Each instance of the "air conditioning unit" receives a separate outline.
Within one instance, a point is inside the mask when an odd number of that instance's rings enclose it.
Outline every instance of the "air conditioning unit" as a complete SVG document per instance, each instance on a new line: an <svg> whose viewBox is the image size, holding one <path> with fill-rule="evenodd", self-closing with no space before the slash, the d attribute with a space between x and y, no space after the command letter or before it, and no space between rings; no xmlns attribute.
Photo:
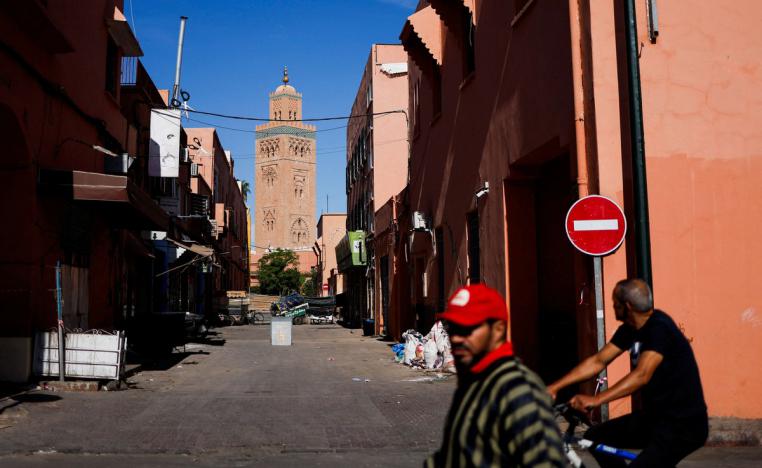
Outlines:
<svg viewBox="0 0 762 468"><path fill-rule="evenodd" d="M197 163L191 163L190 168L190 175L194 177L199 175L199 164Z"/></svg>
<svg viewBox="0 0 762 468"><path fill-rule="evenodd" d="M412 213L412 226L413 230L422 231L430 230L430 222L426 215L422 212L416 211Z"/></svg>

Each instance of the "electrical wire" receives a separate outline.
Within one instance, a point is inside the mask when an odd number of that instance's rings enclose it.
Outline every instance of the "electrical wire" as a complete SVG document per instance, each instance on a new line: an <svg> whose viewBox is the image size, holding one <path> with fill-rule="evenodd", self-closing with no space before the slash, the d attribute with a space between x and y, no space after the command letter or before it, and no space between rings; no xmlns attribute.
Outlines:
<svg viewBox="0 0 762 468"><path fill-rule="evenodd" d="M221 129L232 131L255 134L258 131L247 129L239 128L223 126L187 117L184 119L204 125L206 125ZM343 125L341 126L334 127L323 129L318 129L314 131L315 133L326 132L335 130L344 129L349 127L349 125Z"/></svg>
<svg viewBox="0 0 762 468"><path fill-rule="evenodd" d="M407 141L407 138L399 138L401 139L388 140L379 142L374 144L374 146L380 146L393 143ZM245 154L243 155L233 155L233 160L238 160L255 159L257 154ZM321 156L325 155L341 153L345 151L345 149L338 149L330 151L318 151L316 156ZM279 160L286 159L284 158L280 158ZM300 161L299 159L295 161Z"/></svg>
<svg viewBox="0 0 762 468"><path fill-rule="evenodd" d="M136 28L134 17L133 8L133 4L132 0L129 0L131 23L132 29L136 39L138 38L138 34Z"/></svg>
<svg viewBox="0 0 762 468"><path fill-rule="evenodd" d="M401 113L407 115L406 111L401 109L374 113L358 114L343 116L325 117L304 119L282 120L275 119L254 117L233 115L204 111L196 110L188 108L182 110L198 114L230 119L235 120L257 121L264 122L310 122L325 121L344 120L367 117L388 115L390 114Z"/></svg>

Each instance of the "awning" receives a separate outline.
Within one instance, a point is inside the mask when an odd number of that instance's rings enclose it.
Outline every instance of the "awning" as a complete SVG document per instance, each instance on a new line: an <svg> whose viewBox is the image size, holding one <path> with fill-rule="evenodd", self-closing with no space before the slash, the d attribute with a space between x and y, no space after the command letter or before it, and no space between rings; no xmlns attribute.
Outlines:
<svg viewBox="0 0 762 468"><path fill-rule="evenodd" d="M149 228L166 231L169 229L169 216L149 195L125 176L120 176L80 171L66 171L41 169L39 175L39 186L43 192L47 191L77 201L103 203L109 208L109 215L118 223L123 223L134 227Z"/></svg>
<svg viewBox="0 0 762 468"><path fill-rule="evenodd" d="M108 19L107 22L109 33L125 57L139 57L144 55L142 50L128 23L119 8L115 7L114 15L114 19Z"/></svg>
<svg viewBox="0 0 762 468"><path fill-rule="evenodd" d="M387 75L392 76L402 75L407 73L407 62L399 62L397 63L382 63L380 66L380 70Z"/></svg>
<svg viewBox="0 0 762 468"><path fill-rule="evenodd" d="M400 36L406 51L411 52L408 48L415 42L415 37L419 40L436 63L441 66L443 49L442 40L442 23L441 19L437 13L431 6L427 6L408 17L407 21Z"/></svg>
<svg viewBox="0 0 762 468"><path fill-rule="evenodd" d="M167 237L166 239L178 247L183 248L190 251L203 257L211 257L214 253L214 248L204 246L196 243L190 242L183 242L175 240L171 238Z"/></svg>

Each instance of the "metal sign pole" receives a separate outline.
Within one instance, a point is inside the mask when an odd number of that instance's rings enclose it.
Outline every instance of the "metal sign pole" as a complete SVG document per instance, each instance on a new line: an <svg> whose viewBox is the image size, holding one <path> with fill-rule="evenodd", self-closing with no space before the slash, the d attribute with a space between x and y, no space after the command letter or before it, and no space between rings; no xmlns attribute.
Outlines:
<svg viewBox="0 0 762 468"><path fill-rule="evenodd" d="M602 257L598 256L593 256L594 268L594 284L595 292L596 314L597 342L597 348L599 352L606 345L604 309L603 296L602 273ZM597 390L602 391L607 388L607 371L605 367L599 375L597 386ZM609 413L608 403L601 405L601 417L602 421L608 421Z"/></svg>
<svg viewBox="0 0 762 468"><path fill-rule="evenodd" d="M56 298L58 330L58 357L59 377L59 381L63 382L65 379L65 357L64 336L62 312L62 301L61 294L62 296L61 283L61 270L60 261L57 261L55 272L56 272Z"/></svg>

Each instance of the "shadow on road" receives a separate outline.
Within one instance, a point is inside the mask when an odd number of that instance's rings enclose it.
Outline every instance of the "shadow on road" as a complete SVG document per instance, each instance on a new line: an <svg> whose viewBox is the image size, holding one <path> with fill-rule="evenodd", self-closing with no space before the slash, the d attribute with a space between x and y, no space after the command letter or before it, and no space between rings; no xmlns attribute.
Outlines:
<svg viewBox="0 0 762 468"><path fill-rule="evenodd" d="M158 371L165 371L179 364L187 357L195 355L209 355L209 351L198 350L200 351L179 351L163 356L159 356L147 359L141 363L143 370Z"/></svg>
<svg viewBox="0 0 762 468"><path fill-rule="evenodd" d="M42 393L21 393L23 394L14 395L0 401L0 414L11 408L15 407L23 403L44 403L62 400L61 396Z"/></svg>

